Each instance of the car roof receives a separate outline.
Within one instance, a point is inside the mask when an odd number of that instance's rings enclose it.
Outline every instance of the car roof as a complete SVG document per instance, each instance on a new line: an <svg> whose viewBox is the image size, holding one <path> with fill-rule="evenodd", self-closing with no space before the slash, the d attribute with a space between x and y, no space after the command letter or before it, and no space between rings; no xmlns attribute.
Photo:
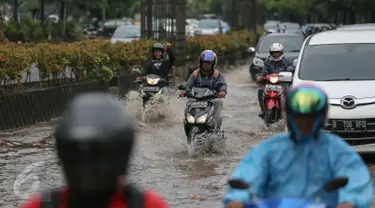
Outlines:
<svg viewBox="0 0 375 208"><path fill-rule="evenodd" d="M121 27L140 27L140 25L120 25L122 26L118 26Z"/></svg>
<svg viewBox="0 0 375 208"><path fill-rule="evenodd" d="M303 36L302 34L294 33L272 33L264 35L268 37L279 36L292 36L299 37Z"/></svg>
<svg viewBox="0 0 375 208"><path fill-rule="evenodd" d="M345 25L341 27L337 28L337 30L364 30L366 29L371 30L375 30L375 24L373 23L367 23L365 24L357 24L349 25Z"/></svg>
<svg viewBox="0 0 375 208"><path fill-rule="evenodd" d="M308 44L309 45L315 45L334 44L340 44L361 43L375 43L375 30L362 30L356 31L348 30L334 30L332 31L327 31L323 32L313 35Z"/></svg>

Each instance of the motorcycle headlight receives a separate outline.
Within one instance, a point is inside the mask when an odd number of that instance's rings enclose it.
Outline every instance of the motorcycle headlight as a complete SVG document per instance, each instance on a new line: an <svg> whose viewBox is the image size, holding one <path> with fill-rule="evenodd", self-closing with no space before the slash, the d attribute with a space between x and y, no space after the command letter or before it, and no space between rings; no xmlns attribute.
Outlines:
<svg viewBox="0 0 375 208"><path fill-rule="evenodd" d="M274 84L278 82L278 77L270 77L269 81Z"/></svg>
<svg viewBox="0 0 375 208"><path fill-rule="evenodd" d="M158 84L158 83L160 80L160 78L156 78L152 79L147 77L147 83L150 85L154 85Z"/></svg>
<svg viewBox="0 0 375 208"><path fill-rule="evenodd" d="M206 123L208 114L207 113L201 116L197 119L197 123L202 124Z"/></svg>
<svg viewBox="0 0 375 208"><path fill-rule="evenodd" d="M262 59L255 57L253 59L253 64L259 67L264 67L264 61Z"/></svg>
<svg viewBox="0 0 375 208"><path fill-rule="evenodd" d="M195 123L195 118L189 114L187 114L187 119L188 123Z"/></svg>

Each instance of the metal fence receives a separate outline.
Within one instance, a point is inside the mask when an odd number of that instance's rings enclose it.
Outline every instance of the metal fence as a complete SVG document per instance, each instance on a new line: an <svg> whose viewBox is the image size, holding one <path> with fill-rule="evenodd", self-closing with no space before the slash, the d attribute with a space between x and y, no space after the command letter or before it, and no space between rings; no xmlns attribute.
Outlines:
<svg viewBox="0 0 375 208"><path fill-rule="evenodd" d="M178 65L183 65L185 60L185 38L186 30L185 32L186 20L186 0L141 0L141 34L142 38L162 40L166 40L172 43L173 50L174 50L177 58L176 63Z"/></svg>

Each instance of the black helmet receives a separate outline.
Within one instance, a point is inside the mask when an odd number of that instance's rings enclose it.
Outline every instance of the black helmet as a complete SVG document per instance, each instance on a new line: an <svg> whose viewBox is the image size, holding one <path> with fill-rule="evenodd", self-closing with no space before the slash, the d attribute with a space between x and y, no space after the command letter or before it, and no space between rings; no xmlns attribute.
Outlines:
<svg viewBox="0 0 375 208"><path fill-rule="evenodd" d="M124 111L124 106L110 97L110 95L103 93L89 93L78 96L74 99L68 108L57 128L54 136L56 140L57 150L58 156L62 164L69 188L72 192L90 195L96 195L99 193L107 193L116 190L119 177L126 173L135 138L133 126L130 119Z"/></svg>
<svg viewBox="0 0 375 208"><path fill-rule="evenodd" d="M323 90L316 86L311 84L302 84L289 90L285 99L286 117L288 129L292 136L293 140L297 141L301 139L302 135L300 131L297 127L294 121L293 116L311 116L315 117L315 121L312 128L311 136L316 139L318 138L318 134L323 127L328 113L328 96Z"/></svg>
<svg viewBox="0 0 375 208"><path fill-rule="evenodd" d="M154 52L155 50L159 50L162 51L162 57L160 58L163 58L163 55L165 51L165 49L164 45L160 43L157 43L153 45L152 50L153 57L155 58Z"/></svg>

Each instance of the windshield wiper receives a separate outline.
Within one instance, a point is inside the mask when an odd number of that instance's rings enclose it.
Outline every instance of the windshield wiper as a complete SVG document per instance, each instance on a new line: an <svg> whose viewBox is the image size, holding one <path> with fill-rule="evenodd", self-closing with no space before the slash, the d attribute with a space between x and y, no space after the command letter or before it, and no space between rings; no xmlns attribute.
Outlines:
<svg viewBox="0 0 375 208"><path fill-rule="evenodd" d="M353 80L350 78L332 78L334 79L330 79L318 80L319 81L344 81Z"/></svg>

